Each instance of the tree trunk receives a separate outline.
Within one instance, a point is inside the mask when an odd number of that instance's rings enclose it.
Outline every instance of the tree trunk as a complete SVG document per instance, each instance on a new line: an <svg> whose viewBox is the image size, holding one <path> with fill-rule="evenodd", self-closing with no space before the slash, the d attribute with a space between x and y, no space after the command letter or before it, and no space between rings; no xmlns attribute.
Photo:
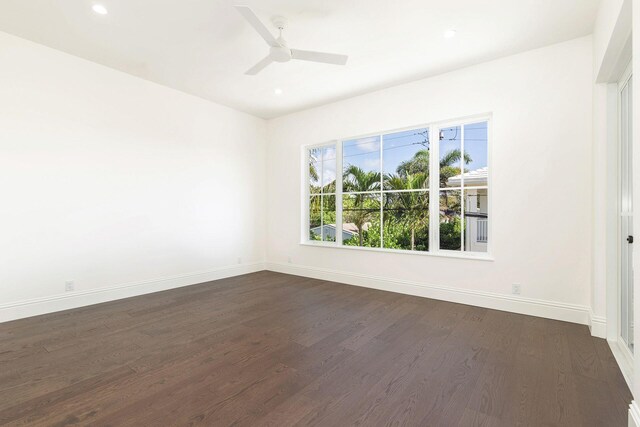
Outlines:
<svg viewBox="0 0 640 427"><path fill-rule="evenodd" d="M412 228L411 231L411 250L415 250L415 228Z"/></svg>
<svg viewBox="0 0 640 427"><path fill-rule="evenodd" d="M359 240L359 246L363 246L363 235L362 226L361 224L358 228Z"/></svg>

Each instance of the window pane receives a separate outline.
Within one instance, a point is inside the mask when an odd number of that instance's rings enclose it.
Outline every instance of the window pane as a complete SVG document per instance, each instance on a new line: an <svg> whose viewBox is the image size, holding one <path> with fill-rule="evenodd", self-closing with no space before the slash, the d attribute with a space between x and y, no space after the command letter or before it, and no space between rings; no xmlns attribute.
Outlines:
<svg viewBox="0 0 640 427"><path fill-rule="evenodd" d="M451 187L460 187L461 159L461 129L459 125L454 127L440 129L439 138L439 150L440 188Z"/></svg>
<svg viewBox="0 0 640 427"><path fill-rule="evenodd" d="M481 122L464 126L464 152L465 162L464 187L487 186L488 166L487 122Z"/></svg>
<svg viewBox="0 0 640 427"><path fill-rule="evenodd" d="M383 232L383 248L400 249L424 251L428 251L429 235L429 196L428 192L403 192L401 193L386 193L383 214L384 225Z"/></svg>
<svg viewBox="0 0 640 427"><path fill-rule="evenodd" d="M321 162L322 150L321 148L313 148L309 150L309 193L312 194L316 193L320 193Z"/></svg>
<svg viewBox="0 0 640 427"><path fill-rule="evenodd" d="M323 221L322 236L322 241L335 241L336 231L336 216L335 195L323 195L322 198Z"/></svg>
<svg viewBox="0 0 640 427"><path fill-rule="evenodd" d="M461 217L461 203L459 190L440 191L440 204L439 208L440 214L440 224L439 229L440 239L440 249L449 250L461 250L461 234L462 230Z"/></svg>
<svg viewBox="0 0 640 427"><path fill-rule="evenodd" d="M343 195L343 223L342 228L344 245L353 246L380 247L380 196L369 194Z"/></svg>
<svg viewBox="0 0 640 427"><path fill-rule="evenodd" d="M383 160L385 180L384 187L389 190L405 189L408 181L416 186L416 189L428 188L429 144L429 138L428 129L423 128L389 134L383 136Z"/></svg>
<svg viewBox="0 0 640 427"><path fill-rule="evenodd" d="M309 240L321 240L321 195L314 195L309 197Z"/></svg>
<svg viewBox="0 0 640 427"><path fill-rule="evenodd" d="M334 145L330 146L327 146L322 149L322 191L325 193L335 193L336 189L336 166L337 162L336 155L336 149Z"/></svg>
<svg viewBox="0 0 640 427"><path fill-rule="evenodd" d="M343 191L348 192L380 190L380 137L376 136L347 141L343 142Z"/></svg>
<svg viewBox="0 0 640 427"><path fill-rule="evenodd" d="M487 252L488 232L488 191L485 189L472 189L464 191L465 199L465 251L476 252Z"/></svg>

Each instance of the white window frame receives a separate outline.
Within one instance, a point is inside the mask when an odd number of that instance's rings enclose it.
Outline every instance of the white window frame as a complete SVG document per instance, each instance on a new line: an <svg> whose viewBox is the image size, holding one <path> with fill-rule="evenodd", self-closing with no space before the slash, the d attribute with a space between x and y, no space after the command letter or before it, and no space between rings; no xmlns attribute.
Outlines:
<svg viewBox="0 0 640 427"><path fill-rule="evenodd" d="M303 209L301 217L301 245L363 251L368 251L414 255L486 260L493 261L492 251L493 241L492 200L493 196L492 175L492 113L473 116L399 128L345 138L339 138L327 142L302 146L302 204ZM461 130L461 147L464 154L464 126L481 122L487 122L487 157L488 177L486 186L472 188L488 188L488 219L487 252L477 252L465 251L462 245L460 250L447 250L439 248L439 226L429 228L429 251L418 251L383 248L383 230L381 230L381 247L344 246L342 238L343 168L343 142L352 140L380 136L380 171L383 176L384 172L384 135L416 129L428 129L430 141L429 188L424 190L429 196L430 224L440 224L439 199L440 195L439 170L439 131L443 129L460 126ZM335 145L336 155L336 240L332 242L322 241L309 240L309 202L310 198L309 161L310 149L327 147ZM464 177L460 187L445 188L451 191L461 191L461 205L464 206ZM382 195L386 192L395 192L382 190L367 193ZM464 208L462 208L461 221L464 221ZM461 240L464 241L464 233L461 233Z"/></svg>

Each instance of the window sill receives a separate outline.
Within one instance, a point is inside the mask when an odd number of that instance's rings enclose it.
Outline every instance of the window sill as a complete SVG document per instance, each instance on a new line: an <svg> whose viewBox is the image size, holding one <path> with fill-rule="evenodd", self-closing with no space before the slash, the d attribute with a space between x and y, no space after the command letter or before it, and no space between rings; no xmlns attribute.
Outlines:
<svg viewBox="0 0 640 427"><path fill-rule="evenodd" d="M339 249L361 251L396 254L407 255L412 255L432 257L451 258L459 259L485 261L494 261L495 259L490 254L484 253L459 253L451 251L428 252L392 249L387 249L368 247L348 246L322 242L300 242L301 246L317 247Z"/></svg>

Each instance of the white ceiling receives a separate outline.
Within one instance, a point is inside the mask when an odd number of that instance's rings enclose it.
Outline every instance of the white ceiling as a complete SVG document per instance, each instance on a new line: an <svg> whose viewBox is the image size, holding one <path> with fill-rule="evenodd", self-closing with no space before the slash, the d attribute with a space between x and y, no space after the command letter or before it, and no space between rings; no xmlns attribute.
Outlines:
<svg viewBox="0 0 640 427"><path fill-rule="evenodd" d="M237 0L1 0L0 5L0 30L88 59L125 72L265 118L269 118L343 98L515 53L591 34L599 0ZM250 5L266 24L273 15L285 15L290 21L285 36L291 47L348 54L351 58L345 67L301 61L273 64L257 76L245 76L244 72L267 54L267 46L232 6L237 3ZM91 11L94 3L104 4L110 12L105 17ZM443 38L444 30L457 29L457 37L450 39ZM279 97L274 94L275 87L284 91Z"/></svg>

